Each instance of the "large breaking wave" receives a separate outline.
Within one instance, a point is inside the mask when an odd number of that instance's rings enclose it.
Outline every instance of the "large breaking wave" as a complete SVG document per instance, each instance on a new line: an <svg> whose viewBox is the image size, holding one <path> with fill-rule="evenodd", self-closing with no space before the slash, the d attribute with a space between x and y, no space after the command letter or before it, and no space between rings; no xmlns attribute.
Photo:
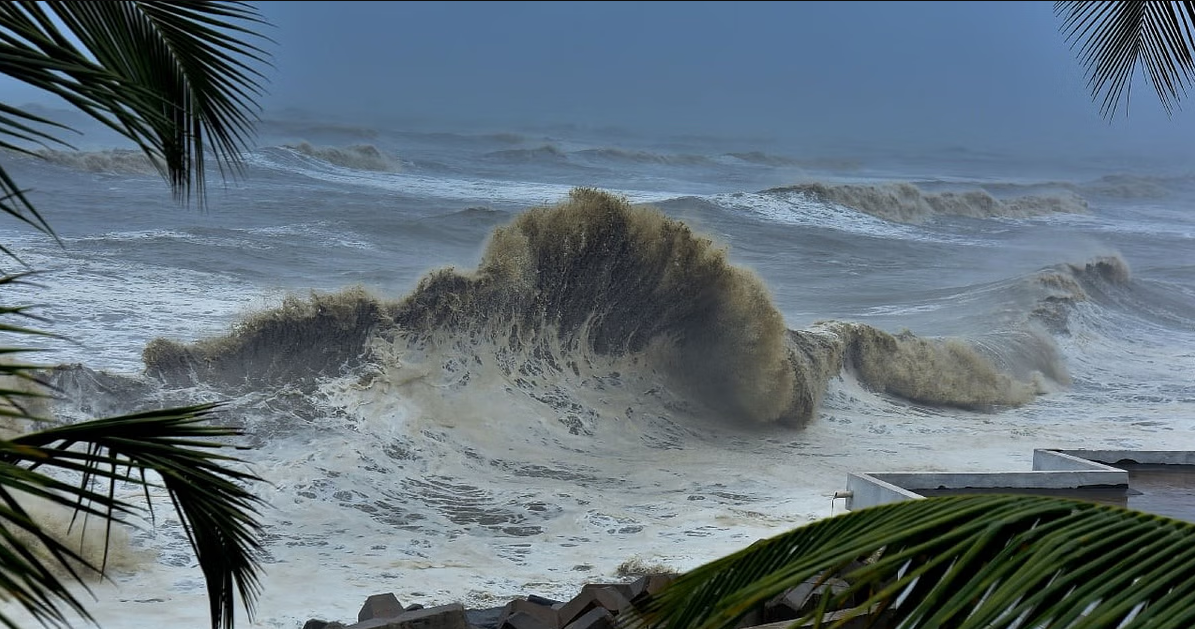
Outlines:
<svg viewBox="0 0 1195 629"><path fill-rule="evenodd" d="M467 272L449 268L429 273L409 295L398 301L382 300L359 289L287 300L281 307L249 317L224 336L186 345L162 339L149 343L143 355L150 375L176 386L205 382L233 388L254 388L273 383L311 392L323 378L357 372L366 387L399 377L396 361L415 352L436 364L449 389L469 387L471 381L501 379L506 387L553 407L572 432L589 432L601 416L586 405L575 391L634 380L650 390L665 389L717 416L748 423L776 422L799 427L815 416L829 382L847 369L872 389L926 404L982 410L1026 403L1038 392L1038 383L1001 370L988 355L962 340L921 338L907 333L894 335L863 324L828 321L803 330L789 330L761 280L753 272L730 263L727 250L660 212L595 189L576 189L562 204L533 208L493 232L478 267Z"/></svg>

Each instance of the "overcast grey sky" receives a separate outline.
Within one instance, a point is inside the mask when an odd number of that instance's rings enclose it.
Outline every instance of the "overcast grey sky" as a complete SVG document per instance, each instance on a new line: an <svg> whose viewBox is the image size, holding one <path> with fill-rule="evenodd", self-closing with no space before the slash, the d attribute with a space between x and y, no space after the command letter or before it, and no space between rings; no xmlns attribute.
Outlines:
<svg viewBox="0 0 1195 629"><path fill-rule="evenodd" d="M1186 111L1167 120L1146 82L1138 77L1128 115L1107 123L1090 100L1079 63L1060 33L1050 2L345 2L256 2L273 27L267 31L277 43L266 108L294 107L355 117L413 118L487 125L573 123L588 126L618 126L672 133L762 136L823 143L899 145L953 145L1030 150L1163 150L1184 155L1195 127Z"/></svg>
<svg viewBox="0 0 1195 629"><path fill-rule="evenodd" d="M258 5L276 26L277 62L269 103L332 111L442 117L485 122L533 121L625 126L671 132L764 135L856 143L920 143L1035 147L1185 147L1195 128L1184 111L1168 120L1144 80L1138 80L1128 117L1106 122L1090 99L1079 63L1063 38L1049 2L611 2L505 2L268 2Z"/></svg>

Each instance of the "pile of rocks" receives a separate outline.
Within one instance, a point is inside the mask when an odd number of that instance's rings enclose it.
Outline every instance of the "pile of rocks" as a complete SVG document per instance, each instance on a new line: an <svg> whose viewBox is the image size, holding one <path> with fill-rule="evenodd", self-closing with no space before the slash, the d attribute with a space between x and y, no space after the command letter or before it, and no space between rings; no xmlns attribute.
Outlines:
<svg viewBox="0 0 1195 629"><path fill-rule="evenodd" d="M368 598L359 612L357 622L349 625L313 619L306 623L302 629L613 629L615 618L620 614L643 603L673 580L672 575L646 575L630 583L586 584L577 596L568 601L557 601L533 595L513 600L503 607L467 611L461 603L425 608L418 604L403 606L392 593L376 594Z"/></svg>
<svg viewBox="0 0 1195 629"><path fill-rule="evenodd" d="M511 601L503 607L467 611L461 603L427 608L417 604L404 607L392 593L376 594L367 599L353 625L312 619L302 629L615 629L618 617L643 605L673 580L673 575L646 575L631 583L602 583L585 585L577 596L568 601L556 601L533 595ZM819 607L822 597L840 593L849 585L841 579L834 577L820 580L810 580L788 590L745 616L738 624L739 628L778 629L791 626L794 620ZM854 617L841 627L848 629L883 629L888 626L883 616L864 615ZM850 615L845 609L827 613L823 620L833 622Z"/></svg>

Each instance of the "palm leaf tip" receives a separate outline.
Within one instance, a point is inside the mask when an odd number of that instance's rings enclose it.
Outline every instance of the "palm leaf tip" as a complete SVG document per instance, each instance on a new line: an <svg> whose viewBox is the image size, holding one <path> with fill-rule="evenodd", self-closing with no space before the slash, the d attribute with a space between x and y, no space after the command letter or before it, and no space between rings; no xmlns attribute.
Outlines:
<svg viewBox="0 0 1195 629"><path fill-rule="evenodd" d="M1154 87L1160 102L1169 116L1174 114L1195 78L1195 3L1147 1L1133 2L1104 0L1100 1L1060 1L1054 3L1054 12L1061 20L1061 29L1085 69L1093 100L1099 104L1101 115L1111 120L1120 109L1126 112L1134 73L1140 68Z"/></svg>

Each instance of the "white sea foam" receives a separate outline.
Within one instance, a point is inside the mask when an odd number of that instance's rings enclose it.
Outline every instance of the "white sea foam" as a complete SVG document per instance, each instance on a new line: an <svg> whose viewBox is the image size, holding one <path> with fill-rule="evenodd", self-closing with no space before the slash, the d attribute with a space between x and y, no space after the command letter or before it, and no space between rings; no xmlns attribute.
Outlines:
<svg viewBox="0 0 1195 629"><path fill-rule="evenodd" d="M461 601L472 607L490 607L527 593L568 599L586 582L609 580L618 564L634 556L683 570L833 512L833 495L851 471L991 471L1028 469L1033 447L1166 449L1195 429L1189 406L1172 400L1169 409L1142 400L1116 399L1111 389L1059 394L1020 409L994 415L924 408L877 395L847 376L833 383L820 418L801 431L772 429L737 432L706 424L698 431L671 435L682 447L662 450L645 445L642 434L661 429L646 418L626 418L602 427L592 438L569 435L531 399L522 404L502 392L502 382L487 383L446 399L444 373L409 354L396 385L364 388L349 380L327 383L325 402L345 414L308 427L285 427L254 452L255 469L268 479L269 559L256 626L294 628L310 617L351 620L366 595L392 590L401 601L434 604ZM195 566L180 560L186 549L175 535L145 540L164 560L118 577L118 589L104 588L92 608L103 626L139 629L187 619L201 626L205 607ZM455 525L444 514L473 508L500 513L536 504L546 519L531 522L544 530L531 535L510 535L460 515ZM603 401L613 417L624 403L642 403L637 390L608 391ZM414 442L411 452L385 455L387 444ZM1155 346L1133 362L1174 356ZM1109 405L1092 415L1095 401ZM162 563L176 556L180 565ZM515 467L492 465L498 459Z"/></svg>
<svg viewBox="0 0 1195 629"><path fill-rule="evenodd" d="M294 164L279 160L274 156L260 151L247 156L247 162L259 166L283 170L314 179L334 183L400 192L407 195L478 202L501 202L537 205L555 203L566 196L574 185L469 178L463 179L411 173L371 173L330 165L323 168L296 168ZM637 190L615 190L633 202L653 202L681 196L681 193Z"/></svg>
<svg viewBox="0 0 1195 629"><path fill-rule="evenodd" d="M142 369L141 352L150 339L161 335L189 339L219 332L235 315L264 304L262 289L243 280L223 274L192 271L169 267L136 266L100 257L78 257L56 252L50 255L22 252L22 259L38 272L28 278L28 285L6 290L6 299L35 305L37 315L46 318L48 322L34 326L60 335L64 339L28 337L19 338L21 345L46 349L36 359L43 363L85 362L88 366L124 372L136 372Z"/></svg>

